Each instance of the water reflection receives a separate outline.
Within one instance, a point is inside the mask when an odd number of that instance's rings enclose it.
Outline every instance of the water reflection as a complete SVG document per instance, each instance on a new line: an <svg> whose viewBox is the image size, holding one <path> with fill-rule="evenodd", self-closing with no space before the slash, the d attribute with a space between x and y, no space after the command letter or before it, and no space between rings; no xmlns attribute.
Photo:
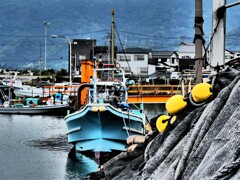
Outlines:
<svg viewBox="0 0 240 180"><path fill-rule="evenodd" d="M14 179L23 180L28 179L41 180L76 179L83 179L87 174L97 170L98 166L93 160L77 153L75 159L69 159L68 154L72 148L72 145L67 142L67 137L66 133L67 131L64 119L60 117L48 116L9 115L0 115L0 160L0 179Z"/></svg>
<svg viewBox="0 0 240 180"><path fill-rule="evenodd" d="M86 174L93 172L98 170L98 165L91 159L79 153L76 153L75 158L72 158L68 157L66 165L66 178L69 179L73 178L76 179L81 179L85 178Z"/></svg>
<svg viewBox="0 0 240 180"><path fill-rule="evenodd" d="M92 159L86 156L79 153L74 153L74 155L69 155L68 153L68 157L66 162L65 173L65 179L84 179L88 173L90 173L98 170L98 164ZM73 150L73 146L68 143L66 135L60 135L53 137L44 139L40 139L32 140L27 142L27 145L30 146L41 149L43 149L51 151L60 151L72 153L71 150Z"/></svg>
<svg viewBox="0 0 240 180"><path fill-rule="evenodd" d="M72 146L67 141L67 136L64 134L59 134L52 137L51 137L43 139L37 139L29 141L26 143L27 145L35 147L41 149L46 149L52 151L62 151L69 152L71 150Z"/></svg>

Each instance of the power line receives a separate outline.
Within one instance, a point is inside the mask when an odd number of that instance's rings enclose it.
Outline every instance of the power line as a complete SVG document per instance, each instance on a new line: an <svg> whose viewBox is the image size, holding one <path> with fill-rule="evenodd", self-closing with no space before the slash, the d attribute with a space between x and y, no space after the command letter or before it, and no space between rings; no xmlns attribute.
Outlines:
<svg viewBox="0 0 240 180"><path fill-rule="evenodd" d="M28 37L41 38L46 37L43 35L14 35L10 34L12 35L8 34L10 35L6 34L0 34L0 37L9 37L7 38L11 37L15 38L18 37L20 38L21 37L25 38ZM77 33L71 34L62 34L65 36L69 36L76 35L85 34L98 33L107 31L107 29L102 29L104 30L100 30L88 32ZM52 36L46 36L48 37L50 38Z"/></svg>

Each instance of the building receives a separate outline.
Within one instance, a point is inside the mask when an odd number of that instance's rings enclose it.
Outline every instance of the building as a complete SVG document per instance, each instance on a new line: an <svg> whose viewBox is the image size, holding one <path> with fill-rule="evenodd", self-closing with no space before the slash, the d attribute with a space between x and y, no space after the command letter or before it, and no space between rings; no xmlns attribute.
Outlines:
<svg viewBox="0 0 240 180"><path fill-rule="evenodd" d="M152 56L152 58L151 62L155 62L154 63L156 66L156 71L160 72L171 71L178 71L179 63L178 56L177 52L173 51L153 51Z"/></svg>
<svg viewBox="0 0 240 180"><path fill-rule="evenodd" d="M103 62L102 63L108 64L112 64L111 52L111 48L108 46L98 46L94 47L94 55L98 61L99 60ZM117 48L115 45L114 50L114 59L116 59L116 56Z"/></svg>
<svg viewBox="0 0 240 180"><path fill-rule="evenodd" d="M117 61L120 65L122 69L126 71L124 72L129 75L132 74L138 77L146 77L150 74L154 73L155 71L155 65L151 64L149 64L149 59L152 59L152 50L148 49L138 48L129 48L122 51L117 52Z"/></svg>
<svg viewBox="0 0 240 180"><path fill-rule="evenodd" d="M195 64L195 45L191 43L186 43L182 42L180 46L178 51L152 51L151 49L137 48L128 48L121 51L117 51L117 47L114 47L114 63L119 63L121 67L125 70L126 75L134 75L135 77L144 78L148 77L156 72L160 72L161 73L179 71L179 72L188 71L193 71ZM109 46L96 46L96 40L88 39L74 39L72 43L72 68L73 76L78 76L81 74L80 70L81 64L81 60L91 60L95 56L97 61L101 61L105 64L112 64L111 49ZM235 57L240 57L240 52L233 52L226 50L225 54L226 62L231 59ZM203 67L206 67L207 63L203 63ZM208 58L206 62L210 62ZM203 49L203 56L205 53Z"/></svg>
<svg viewBox="0 0 240 180"><path fill-rule="evenodd" d="M178 52L177 51L179 59L194 59L195 57L195 44L191 43L189 43L181 42Z"/></svg>
<svg viewBox="0 0 240 180"><path fill-rule="evenodd" d="M73 39L72 45L72 51L71 55L72 59L72 75L74 76L78 76L81 74L80 70L81 64L81 60L86 60L93 59L93 50L96 45L96 40L92 39Z"/></svg>
<svg viewBox="0 0 240 180"><path fill-rule="evenodd" d="M195 62L195 44L191 43L181 42L178 52L177 51L179 58L179 71L182 72L185 70L194 70ZM203 57L205 53L203 48ZM206 63L203 63L203 67L204 67Z"/></svg>
<svg viewBox="0 0 240 180"><path fill-rule="evenodd" d="M234 58L239 58L240 56L240 51L234 51Z"/></svg>
<svg viewBox="0 0 240 180"><path fill-rule="evenodd" d="M225 63L226 63L235 57L235 53L231 51L227 50L225 50Z"/></svg>

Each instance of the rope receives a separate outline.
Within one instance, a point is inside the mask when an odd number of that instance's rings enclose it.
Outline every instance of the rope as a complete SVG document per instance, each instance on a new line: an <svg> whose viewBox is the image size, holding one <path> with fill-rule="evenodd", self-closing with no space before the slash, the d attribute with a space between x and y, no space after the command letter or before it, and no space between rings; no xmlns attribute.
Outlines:
<svg viewBox="0 0 240 180"><path fill-rule="evenodd" d="M128 137L130 136L129 131L126 124L125 119L123 116L123 122L127 133ZM122 112L122 114L123 114L123 113ZM130 127L129 128L130 130Z"/></svg>
<svg viewBox="0 0 240 180"><path fill-rule="evenodd" d="M206 48L204 47L205 52L204 53L203 58L204 56L205 60L211 68L215 68L207 61L206 57L207 51L208 50L210 45L212 42L214 36L217 31L218 27L220 23L220 20L222 19L219 19L216 26L213 31L212 35L208 44Z"/></svg>
<svg viewBox="0 0 240 180"><path fill-rule="evenodd" d="M180 79L177 89L177 92L181 86L182 81L184 81L184 79L182 77L181 80ZM182 90L183 92L183 89Z"/></svg>
<svg viewBox="0 0 240 180"><path fill-rule="evenodd" d="M221 178L222 179L228 179L237 172L240 166L240 156L239 158L240 152L240 145L235 152L234 155L234 157L232 158L230 163L224 166L222 166L222 168L213 176L212 180L216 180Z"/></svg>
<svg viewBox="0 0 240 180"><path fill-rule="evenodd" d="M216 173L212 179L213 180L217 180L221 178L221 179L225 178L223 179L229 179L235 172L237 170L240 168L240 158L236 159L238 160L233 161L228 164L224 166Z"/></svg>
<svg viewBox="0 0 240 180"><path fill-rule="evenodd" d="M124 53L124 56L126 60L128 66L130 70L131 73L131 68L127 59L125 50L123 48L122 42L121 42L119 34L117 30L116 26L114 26L116 31L116 33L118 37L120 45Z"/></svg>
<svg viewBox="0 0 240 180"><path fill-rule="evenodd" d="M129 131L126 124L124 117L123 119L124 125L128 136L130 136ZM130 127L129 126L129 128L130 128Z"/></svg>
<svg viewBox="0 0 240 180"><path fill-rule="evenodd" d="M212 88L213 88L216 81L216 74L212 79L211 84Z"/></svg>
<svg viewBox="0 0 240 180"><path fill-rule="evenodd" d="M129 109L127 110L128 114L128 121L129 127L129 131L130 133L131 132L130 129L131 126L130 123L129 113ZM128 136L131 134L129 133L129 135Z"/></svg>
<svg viewBox="0 0 240 180"><path fill-rule="evenodd" d="M215 96L214 94L212 95L206 100L201 103L198 103L194 102L192 95L191 91L190 93L189 91L189 97L188 98L190 103L194 106L199 107L205 104L206 103ZM216 75L214 76L213 77L211 81L211 84L212 88L211 88L212 90L214 86L216 81Z"/></svg>
<svg viewBox="0 0 240 180"><path fill-rule="evenodd" d="M205 101L201 103L195 103L192 97L192 93L190 91L189 96L189 102L194 106L198 107L202 106L205 102Z"/></svg>
<svg viewBox="0 0 240 180"><path fill-rule="evenodd" d="M6 100L5 95L3 91L1 90L0 90L2 97L4 100L5 102Z"/></svg>

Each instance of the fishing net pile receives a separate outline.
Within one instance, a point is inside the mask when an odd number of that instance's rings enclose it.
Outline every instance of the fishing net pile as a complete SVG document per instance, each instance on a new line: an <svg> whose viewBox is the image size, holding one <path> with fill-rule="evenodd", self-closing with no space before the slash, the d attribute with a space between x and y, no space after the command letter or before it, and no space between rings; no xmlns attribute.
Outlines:
<svg viewBox="0 0 240 180"><path fill-rule="evenodd" d="M234 180L240 179L240 101L240 65L239 61L234 61L226 70L219 73L211 80L214 95L209 100L197 105L188 104L184 109L177 113L175 122L170 125L161 133L155 131L147 137L146 142L137 146L134 151L128 152L123 152L104 164L104 168L100 177L103 179L132 179L136 180L149 179L157 180L161 179L165 180L182 179L230 179ZM151 120L156 122L157 117Z"/></svg>

